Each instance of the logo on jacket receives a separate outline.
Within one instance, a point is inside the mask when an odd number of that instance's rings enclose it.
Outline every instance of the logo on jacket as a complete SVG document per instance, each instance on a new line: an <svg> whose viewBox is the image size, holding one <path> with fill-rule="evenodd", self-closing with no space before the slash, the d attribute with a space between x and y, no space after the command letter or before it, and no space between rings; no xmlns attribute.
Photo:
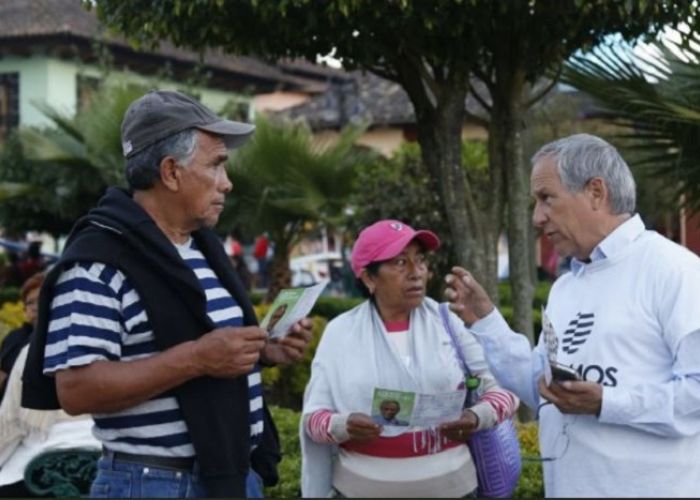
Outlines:
<svg viewBox="0 0 700 500"><path fill-rule="evenodd" d="M562 350L568 354L572 354L578 351L579 346L584 344L592 330L594 322L594 313L579 313L569 324L563 336L562 343Z"/></svg>

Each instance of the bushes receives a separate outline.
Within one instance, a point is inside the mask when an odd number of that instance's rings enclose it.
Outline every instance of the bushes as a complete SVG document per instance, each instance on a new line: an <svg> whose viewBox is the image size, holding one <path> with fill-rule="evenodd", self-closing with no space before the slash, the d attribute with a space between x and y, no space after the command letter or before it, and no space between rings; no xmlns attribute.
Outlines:
<svg viewBox="0 0 700 500"><path fill-rule="evenodd" d="M319 298L311 312L312 315L316 315L324 317L329 321L337 316L361 303L365 299L361 298L339 298L323 296Z"/></svg>
<svg viewBox="0 0 700 500"><path fill-rule="evenodd" d="M21 301L14 302L6 301L0 307L0 343L10 331L19 327L23 324L25 320L24 307Z"/></svg>
<svg viewBox="0 0 700 500"><path fill-rule="evenodd" d="M299 428L300 412L271 405L270 409L278 431L281 443L282 459L278 467L279 481L278 485L264 489L265 498L298 498L302 495L300 490L301 468L301 451L299 437Z"/></svg>
<svg viewBox="0 0 700 500"><path fill-rule="evenodd" d="M299 437L299 427L300 413L292 410L273 406L270 409L278 429L282 448L282 460L278 468L280 481L277 486L265 489L265 496L271 498L296 498L300 496L301 456ZM537 436L537 423L532 422L525 424L516 424L523 458L523 467L519 483L514 494L514 498L543 498L544 494L541 467L540 463L536 460L539 456L539 450Z"/></svg>
<svg viewBox="0 0 700 500"><path fill-rule="evenodd" d="M514 498L544 498L544 490L541 461L540 460L538 437L538 427L536 422L529 422L525 424L516 423L521 450L522 462L522 469L519 482L514 493Z"/></svg>

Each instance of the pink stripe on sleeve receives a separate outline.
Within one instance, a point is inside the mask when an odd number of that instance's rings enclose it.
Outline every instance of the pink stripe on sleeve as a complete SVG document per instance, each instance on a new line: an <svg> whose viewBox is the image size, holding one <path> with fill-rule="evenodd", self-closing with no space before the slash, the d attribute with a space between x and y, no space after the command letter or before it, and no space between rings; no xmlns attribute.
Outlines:
<svg viewBox="0 0 700 500"><path fill-rule="evenodd" d="M307 418L305 424L307 435L315 442L321 444L330 444L335 443L335 441L329 432L330 420L333 413L332 411L325 409L321 409L314 412Z"/></svg>
<svg viewBox="0 0 700 500"><path fill-rule="evenodd" d="M498 388L489 390L480 397L479 401L488 403L495 410L498 424L508 418L512 417L517 409L519 402L517 397L513 394L505 389Z"/></svg>

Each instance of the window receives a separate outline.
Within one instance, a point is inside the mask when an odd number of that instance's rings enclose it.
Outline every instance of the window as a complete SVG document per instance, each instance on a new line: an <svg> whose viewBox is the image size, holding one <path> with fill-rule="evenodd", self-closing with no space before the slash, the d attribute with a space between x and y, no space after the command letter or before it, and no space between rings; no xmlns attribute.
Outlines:
<svg viewBox="0 0 700 500"><path fill-rule="evenodd" d="M4 142L10 130L17 127L19 123L19 73L0 73L0 143Z"/></svg>
<svg viewBox="0 0 700 500"><path fill-rule="evenodd" d="M98 78L82 75L78 75L76 89L77 87L77 112L88 110L98 89L99 91L100 81Z"/></svg>

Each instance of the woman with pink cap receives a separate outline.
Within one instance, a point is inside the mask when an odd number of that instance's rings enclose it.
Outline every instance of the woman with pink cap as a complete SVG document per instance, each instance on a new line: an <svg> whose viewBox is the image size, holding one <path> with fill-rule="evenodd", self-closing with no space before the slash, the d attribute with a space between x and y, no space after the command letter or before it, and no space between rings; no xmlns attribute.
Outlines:
<svg viewBox="0 0 700 500"><path fill-rule="evenodd" d="M460 418L433 429L424 429L411 426L380 426L370 416L375 388L432 395L465 389L465 376L436 302L425 295L429 270L426 254L441 246L438 237L429 230L416 230L397 220L382 220L361 231L353 248L351 259L352 269L367 300L329 322L313 360L311 378L305 392L301 431L302 453L302 494L306 497L325 497L333 494L349 497L460 497L473 495L478 487L475 466L466 443L471 432L491 427L513 415L519 401L514 395L498 387L488 369L480 346L458 317L451 313L446 316L472 372L479 380L478 401L463 412Z"/></svg>

